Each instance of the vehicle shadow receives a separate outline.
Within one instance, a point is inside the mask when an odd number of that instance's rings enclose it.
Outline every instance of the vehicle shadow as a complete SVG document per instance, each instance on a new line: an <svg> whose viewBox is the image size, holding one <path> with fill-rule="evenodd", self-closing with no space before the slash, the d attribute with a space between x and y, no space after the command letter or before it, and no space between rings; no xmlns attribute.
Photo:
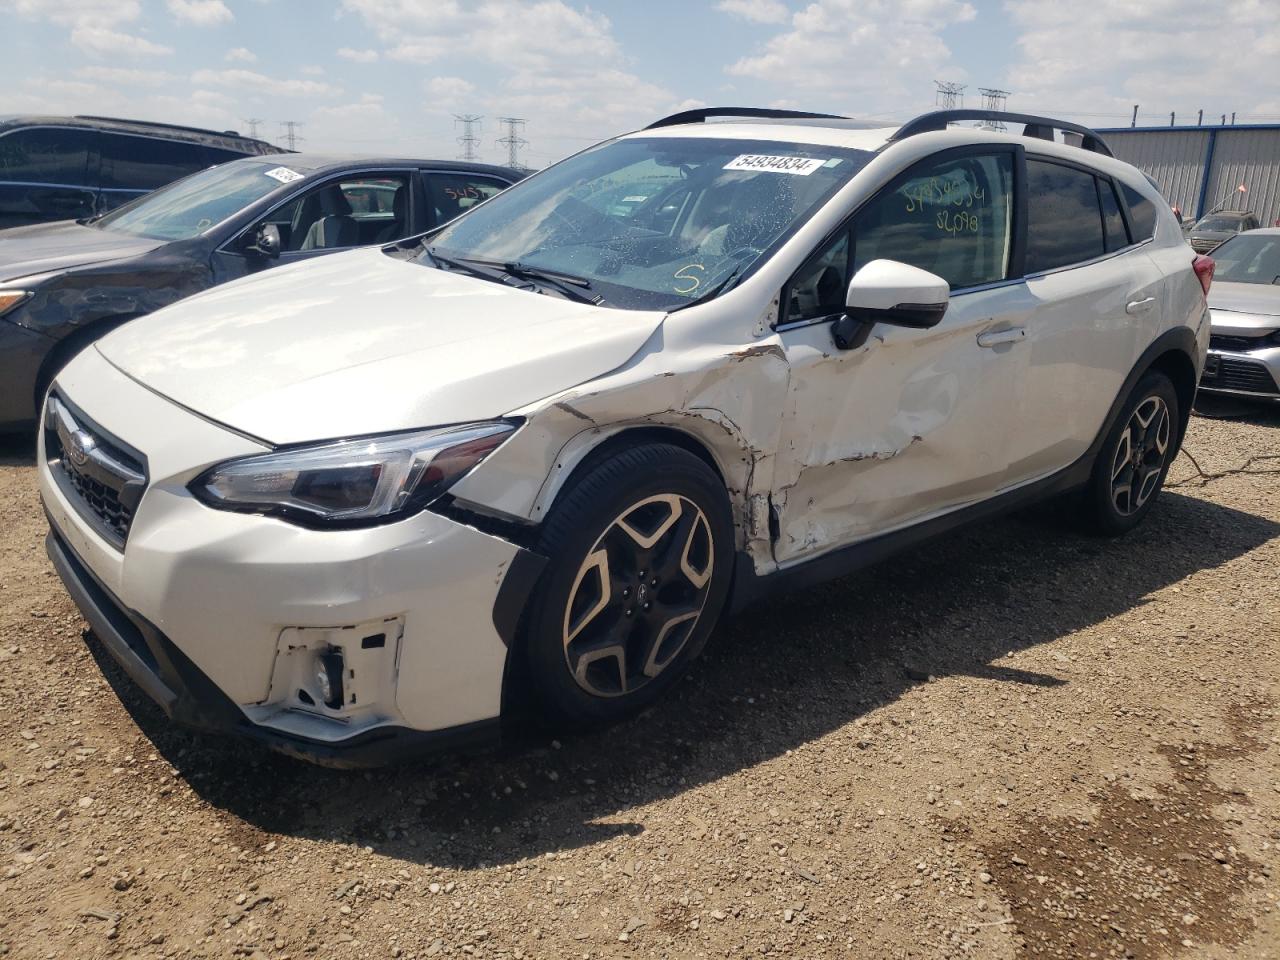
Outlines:
<svg viewBox="0 0 1280 960"><path fill-rule="evenodd" d="M687 680L646 714L605 731L553 740L527 725L494 751L472 756L440 758L369 772L326 770L232 742L176 730L123 676L95 642L90 644L122 699L147 736L204 800L228 814L228 833L250 849L277 834L356 843L405 861L466 869L515 861L645 830L644 806L771 759L844 726L935 677L963 675L1012 684L1062 685L1064 678L1018 670L995 662L1009 653L1047 643L1148 602L1151 593L1244 554L1280 534L1276 522L1189 496L1166 493L1145 525L1120 540L1099 540L1070 529L1067 510L1040 509L958 533L841 580L768 602L725 624ZM863 755L850 737L848 749L868 764L877 762L874 750Z"/></svg>
<svg viewBox="0 0 1280 960"><path fill-rule="evenodd" d="M0 466L34 466L36 453L36 443L34 434L29 431L21 433L0 434Z"/></svg>
<svg viewBox="0 0 1280 960"><path fill-rule="evenodd" d="M1240 421L1266 427L1280 427L1280 402L1254 401L1201 393L1196 398L1193 408L1195 414L1207 419Z"/></svg>

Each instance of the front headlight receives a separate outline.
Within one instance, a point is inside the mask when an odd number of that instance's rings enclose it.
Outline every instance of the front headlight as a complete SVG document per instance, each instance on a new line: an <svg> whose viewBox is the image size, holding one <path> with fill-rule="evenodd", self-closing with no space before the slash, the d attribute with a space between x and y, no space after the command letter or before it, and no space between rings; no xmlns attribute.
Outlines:
<svg viewBox="0 0 1280 960"><path fill-rule="evenodd" d="M0 289L0 317L14 309L23 302L31 295L30 291L24 290L4 289Z"/></svg>
<svg viewBox="0 0 1280 960"><path fill-rule="evenodd" d="M496 421L441 429L299 447L222 463L206 471L188 486L199 500L216 508L273 515L307 525L363 525L401 517L426 507L503 443L520 426L516 422Z"/></svg>

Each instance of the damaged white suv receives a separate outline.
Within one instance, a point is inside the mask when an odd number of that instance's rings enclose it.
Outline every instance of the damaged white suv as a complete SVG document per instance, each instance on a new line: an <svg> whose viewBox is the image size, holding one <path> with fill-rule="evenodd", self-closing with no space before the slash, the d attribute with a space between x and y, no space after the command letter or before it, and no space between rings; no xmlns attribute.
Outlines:
<svg viewBox="0 0 1280 960"><path fill-rule="evenodd" d="M952 124L988 115L973 110L926 115L900 129L869 130L839 118L781 111L708 109L678 115L556 163L427 237L282 268L219 288L122 327L84 352L59 375L45 403L39 470L55 566L100 640L176 721L244 732L288 752L332 763L375 763L414 748L451 746L492 734L517 689L569 725L612 720L652 701L684 672L719 619L771 588L839 574L956 524L1075 488L1082 513L1106 533L1128 530L1149 511L1181 440L1208 343L1210 261L1187 248L1171 210L1137 169L1114 159L1092 131L1034 117L998 115L1026 126L1022 137Z"/></svg>

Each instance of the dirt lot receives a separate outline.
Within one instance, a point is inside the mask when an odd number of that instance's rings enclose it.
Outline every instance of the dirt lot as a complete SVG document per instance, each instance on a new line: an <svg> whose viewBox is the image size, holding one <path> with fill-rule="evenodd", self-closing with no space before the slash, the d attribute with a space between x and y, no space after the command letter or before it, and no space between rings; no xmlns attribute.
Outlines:
<svg viewBox="0 0 1280 960"><path fill-rule="evenodd" d="M0 447L0 882L0 954L12 957L723 957L787 954L799 957L1280 957L1280 473L1275 459L1204 482L1183 457L1155 514L1136 534L1110 543L1077 534L1062 511L1042 510L971 530L845 580L778 601L729 623L677 695L644 717L604 733L557 741L526 731L496 752L364 774L328 771L174 729L104 659L46 562L31 458L22 443ZM1187 447L1210 475L1280 451L1280 415L1255 414L1239 420L1194 419Z"/></svg>

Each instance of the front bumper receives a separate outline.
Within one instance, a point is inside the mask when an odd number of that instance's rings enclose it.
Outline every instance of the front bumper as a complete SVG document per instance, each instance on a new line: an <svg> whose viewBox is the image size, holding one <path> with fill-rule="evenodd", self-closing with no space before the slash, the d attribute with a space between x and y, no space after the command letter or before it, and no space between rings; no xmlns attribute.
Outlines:
<svg viewBox="0 0 1280 960"><path fill-rule="evenodd" d="M1280 346L1265 347L1254 350L1225 350L1211 347L1206 358L1206 365L1198 387L1201 391L1214 394L1268 400L1280 400Z"/></svg>
<svg viewBox="0 0 1280 960"><path fill-rule="evenodd" d="M176 721L201 728L247 733L272 747L322 762L373 763L416 749L454 746L491 735L500 717L510 635L532 584L537 559L513 543L429 511L392 524L356 530L310 531L279 520L212 509L198 502L186 489L187 483L215 461L263 450L261 445L193 415L134 383L89 349L58 377L58 390L99 429L145 456L148 480L122 547L107 540L65 483L59 483L40 435L39 482L51 526L50 555L73 598L107 648L133 680ZM337 707L322 702L305 680L315 656L341 650L354 696Z"/></svg>

